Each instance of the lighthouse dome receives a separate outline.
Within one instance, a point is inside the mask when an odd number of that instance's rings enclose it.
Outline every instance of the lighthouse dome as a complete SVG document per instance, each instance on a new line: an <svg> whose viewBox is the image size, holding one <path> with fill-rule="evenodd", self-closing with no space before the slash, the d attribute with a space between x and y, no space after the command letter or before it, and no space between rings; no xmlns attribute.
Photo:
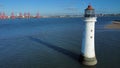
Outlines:
<svg viewBox="0 0 120 68"><path fill-rule="evenodd" d="M85 9L85 15L83 16L88 17L95 17L95 12L91 5L87 5L89 6Z"/></svg>
<svg viewBox="0 0 120 68"><path fill-rule="evenodd" d="M88 5L87 10L93 10L92 6L90 5Z"/></svg>

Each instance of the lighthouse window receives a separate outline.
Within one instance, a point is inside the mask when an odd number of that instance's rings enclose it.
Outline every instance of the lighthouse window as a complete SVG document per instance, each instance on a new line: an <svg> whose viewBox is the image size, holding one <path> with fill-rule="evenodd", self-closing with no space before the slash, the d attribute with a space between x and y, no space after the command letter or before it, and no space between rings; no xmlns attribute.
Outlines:
<svg viewBox="0 0 120 68"><path fill-rule="evenodd" d="M93 30L90 31L93 32Z"/></svg>
<svg viewBox="0 0 120 68"><path fill-rule="evenodd" d="M91 39L94 37L90 36Z"/></svg>

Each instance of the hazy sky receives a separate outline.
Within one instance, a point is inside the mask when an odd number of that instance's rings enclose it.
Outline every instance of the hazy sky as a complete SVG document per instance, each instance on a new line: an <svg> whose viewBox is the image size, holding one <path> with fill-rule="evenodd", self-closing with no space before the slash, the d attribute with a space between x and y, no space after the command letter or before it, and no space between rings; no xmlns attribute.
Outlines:
<svg viewBox="0 0 120 68"><path fill-rule="evenodd" d="M30 13L34 14L38 12L40 12L41 15L54 15L69 14L81 14L83 13L85 8L86 8L88 4L90 4L96 9L96 13L120 13L120 0L0 0L0 11L9 14L12 12L18 13L20 12L24 13L25 12L32 12Z"/></svg>

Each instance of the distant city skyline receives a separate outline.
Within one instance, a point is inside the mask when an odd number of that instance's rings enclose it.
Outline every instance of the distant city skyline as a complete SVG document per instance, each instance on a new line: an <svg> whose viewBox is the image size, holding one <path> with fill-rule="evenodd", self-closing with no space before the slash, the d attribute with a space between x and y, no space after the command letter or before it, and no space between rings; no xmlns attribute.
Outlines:
<svg viewBox="0 0 120 68"><path fill-rule="evenodd" d="M88 4L91 4L96 11L96 13L120 13L120 8L119 6L120 0L0 0L0 12L4 12L8 15L12 14L10 13L12 12L16 13L16 14L20 12L22 13L27 12L25 13L29 12L34 15L38 12L41 14L39 15L56 15L71 14L82 14L84 13L84 9L86 8Z"/></svg>

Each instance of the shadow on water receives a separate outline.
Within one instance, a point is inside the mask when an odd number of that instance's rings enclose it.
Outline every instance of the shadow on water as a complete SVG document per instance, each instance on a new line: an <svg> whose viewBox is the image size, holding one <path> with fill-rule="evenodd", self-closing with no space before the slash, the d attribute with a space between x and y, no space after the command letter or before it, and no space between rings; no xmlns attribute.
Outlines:
<svg viewBox="0 0 120 68"><path fill-rule="evenodd" d="M31 37L29 37L30 39L34 41L44 45L56 51L66 55L73 59L78 61L79 59L79 57L80 55L74 53L65 49L51 44L43 41L39 39Z"/></svg>
<svg viewBox="0 0 120 68"><path fill-rule="evenodd" d="M51 44L43 41L39 39L31 37L28 38L31 39L31 40L44 45L47 46L47 47L52 49L63 54L68 56L76 61L80 63L81 61L82 56L81 58L80 55L76 54L71 51L65 49ZM89 68L87 67L92 68L96 68L96 66L89 66L91 67L87 66L81 65L85 68Z"/></svg>

